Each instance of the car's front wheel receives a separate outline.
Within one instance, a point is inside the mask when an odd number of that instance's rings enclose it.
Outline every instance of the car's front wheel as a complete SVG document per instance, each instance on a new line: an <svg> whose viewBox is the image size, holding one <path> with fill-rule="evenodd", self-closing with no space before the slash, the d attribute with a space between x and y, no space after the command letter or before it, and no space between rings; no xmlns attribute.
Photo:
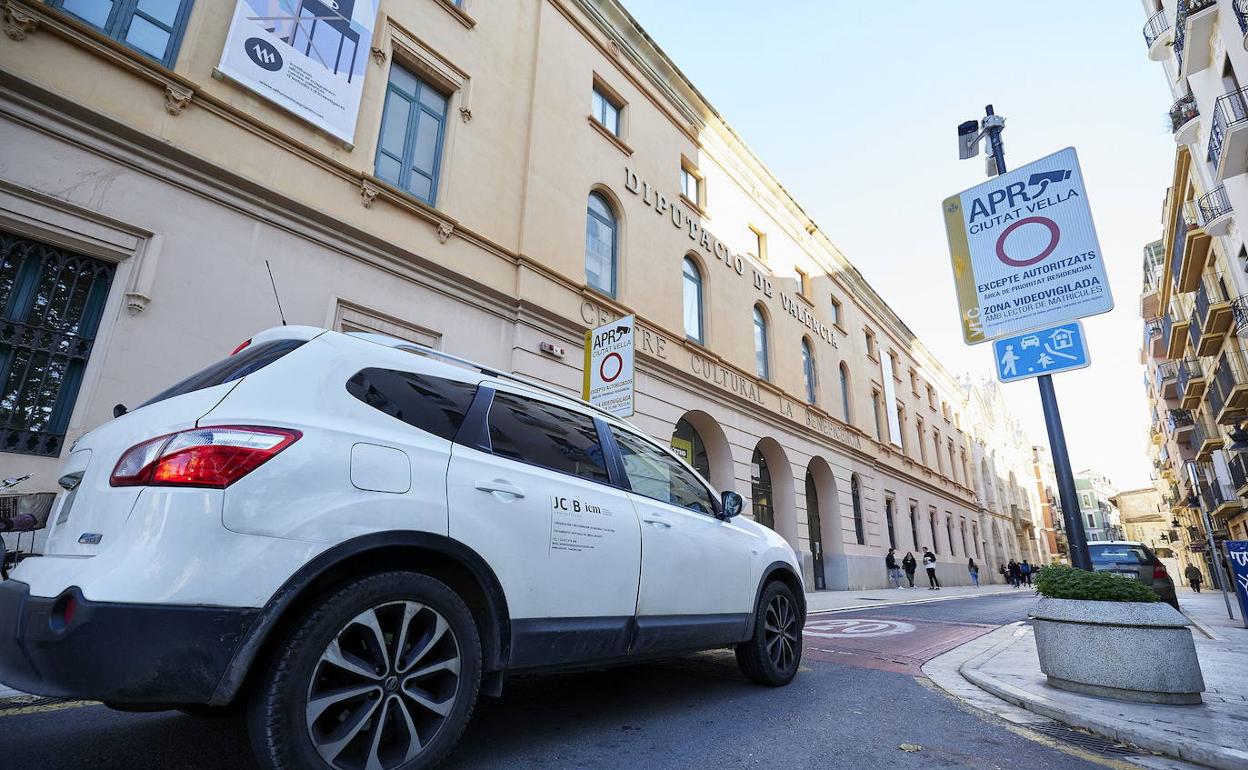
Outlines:
<svg viewBox="0 0 1248 770"><path fill-rule="evenodd" d="M470 718L480 682L481 652L476 626L464 602L447 585L425 575L391 571L354 581L328 596L292 630L256 687L249 710L249 729L255 753L263 766L276 770L311 768L411 770L433 766L451 751Z"/></svg>
<svg viewBox="0 0 1248 770"><path fill-rule="evenodd" d="M782 582L774 581L767 584L760 597L755 616L754 634L750 640L737 646L735 651L738 663L744 674L754 682L772 686L787 685L796 675L801 660L802 644L801 615L792 589Z"/></svg>

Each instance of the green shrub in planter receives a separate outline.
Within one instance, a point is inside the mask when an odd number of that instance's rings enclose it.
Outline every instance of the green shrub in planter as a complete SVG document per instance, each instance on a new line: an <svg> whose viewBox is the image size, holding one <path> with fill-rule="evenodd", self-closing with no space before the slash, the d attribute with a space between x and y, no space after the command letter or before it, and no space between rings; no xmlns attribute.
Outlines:
<svg viewBox="0 0 1248 770"><path fill-rule="evenodd" d="M1037 592L1046 597L1060 599L1146 603L1159 601L1160 597L1149 588L1132 579L1104 572L1090 572L1063 565L1049 565L1040 569L1035 580Z"/></svg>

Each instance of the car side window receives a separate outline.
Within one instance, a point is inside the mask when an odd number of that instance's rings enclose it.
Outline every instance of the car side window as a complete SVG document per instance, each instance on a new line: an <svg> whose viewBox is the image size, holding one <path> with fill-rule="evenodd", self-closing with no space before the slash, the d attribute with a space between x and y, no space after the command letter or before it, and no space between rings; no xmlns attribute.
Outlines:
<svg viewBox="0 0 1248 770"><path fill-rule="evenodd" d="M611 431L618 447L632 491L639 495L705 514L712 514L714 509L710 493L695 475L673 458L643 439L630 433L612 427Z"/></svg>
<svg viewBox="0 0 1248 770"><path fill-rule="evenodd" d="M609 481L604 454L593 419L585 415L540 401L503 392L495 392L488 419L490 443L493 453L502 456L602 483Z"/></svg>
<svg viewBox="0 0 1248 770"><path fill-rule="evenodd" d="M348 380L346 388L351 395L373 408L417 428L448 440L454 440L478 387L471 383L381 368L365 368Z"/></svg>

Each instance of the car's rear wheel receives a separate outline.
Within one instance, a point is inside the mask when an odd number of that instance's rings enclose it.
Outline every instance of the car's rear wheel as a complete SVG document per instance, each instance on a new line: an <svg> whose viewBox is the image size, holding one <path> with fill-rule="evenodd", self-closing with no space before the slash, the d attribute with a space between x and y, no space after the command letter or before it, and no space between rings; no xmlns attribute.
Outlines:
<svg viewBox="0 0 1248 770"><path fill-rule="evenodd" d="M736 658L744 674L754 682L772 686L787 685L796 675L800 662L802 649L801 616L795 596L787 584L774 580L763 589L756 612L753 638L735 647Z"/></svg>
<svg viewBox="0 0 1248 770"><path fill-rule="evenodd" d="M465 603L444 583L423 575L392 571L364 578L346 585L327 598L295 627L260 680L250 704L249 724L253 747L262 765L275 770L311 768L411 770L433 766L451 751L469 720L479 688L481 659L479 636Z"/></svg>

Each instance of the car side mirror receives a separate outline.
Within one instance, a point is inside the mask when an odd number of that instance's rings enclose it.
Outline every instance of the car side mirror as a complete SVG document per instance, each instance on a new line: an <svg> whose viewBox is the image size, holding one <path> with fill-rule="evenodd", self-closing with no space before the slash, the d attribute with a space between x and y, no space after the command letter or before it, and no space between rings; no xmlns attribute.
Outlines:
<svg viewBox="0 0 1248 770"><path fill-rule="evenodd" d="M743 508L743 498L737 493L733 491L726 491L722 493L721 516L723 520L728 521L740 514Z"/></svg>

